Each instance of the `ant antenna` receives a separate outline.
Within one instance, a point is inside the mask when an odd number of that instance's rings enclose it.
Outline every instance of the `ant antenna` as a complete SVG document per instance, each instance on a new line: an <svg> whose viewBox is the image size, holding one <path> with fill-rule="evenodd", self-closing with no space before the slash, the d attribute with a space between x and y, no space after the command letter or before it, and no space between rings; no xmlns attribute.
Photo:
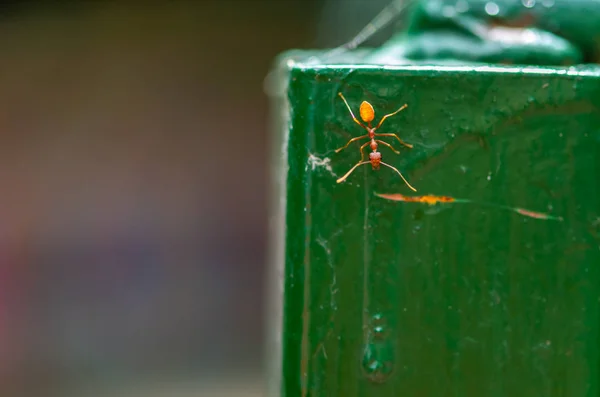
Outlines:
<svg viewBox="0 0 600 397"><path fill-rule="evenodd" d="M353 171L357 168L362 165L366 165L372 163L369 161L361 161L355 165L343 176L335 182L340 183L347 179ZM400 175L400 176L408 187L415 192L417 192L417 191L405 178L399 170L392 166L386 163L382 162L378 163L381 164L390 168Z"/></svg>
<svg viewBox="0 0 600 397"><path fill-rule="evenodd" d="M340 183L347 179L348 177L355 169L361 165L371 164L370 163L370 161L362 161L353 166L344 176L338 179L337 178L337 183Z"/></svg>
<svg viewBox="0 0 600 397"><path fill-rule="evenodd" d="M380 162L380 164L384 165L390 168L399 174L400 176L409 188L415 192L417 191L414 187L409 184L409 183L402 174L399 170L392 166L383 162Z"/></svg>

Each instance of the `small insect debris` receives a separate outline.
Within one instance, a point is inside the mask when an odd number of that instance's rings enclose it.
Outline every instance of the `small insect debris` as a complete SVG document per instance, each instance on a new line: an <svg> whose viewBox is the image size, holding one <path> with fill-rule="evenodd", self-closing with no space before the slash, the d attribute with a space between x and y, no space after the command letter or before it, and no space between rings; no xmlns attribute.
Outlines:
<svg viewBox="0 0 600 397"><path fill-rule="evenodd" d="M543 220L549 220L562 222L564 219L560 216L551 215L551 214L534 211L523 208L491 203L479 202L473 200L448 196L425 195L421 196L408 196L397 193L387 194L383 194L375 193L375 195L381 198L393 201L416 203L426 204L432 206L439 204L461 203L466 204L475 204L492 208L496 208L511 211L526 217Z"/></svg>
<svg viewBox="0 0 600 397"><path fill-rule="evenodd" d="M355 122L366 130L367 134L350 139L346 145L334 151L337 153L346 148L353 142L367 138L370 140L360 147L361 158L359 162L355 165L343 176L336 181L340 183L347 179L350 174L358 167L362 165L371 164L373 170L377 170L383 165L393 170L400 175L403 180L410 189L416 192L416 189L410 185L399 170L392 166L381 161L382 157L381 153L377 151L379 143L386 146L399 155L401 153L394 148L388 143L375 138L378 137L394 137L403 145L409 148L414 146L403 141L395 133L378 133L376 132L387 118L396 114L408 107L407 103L394 112L383 116L376 127L372 127L371 124L375 116L375 112L373 107L368 101L363 101L360 106L359 111L360 116L363 122L359 121L352 112L351 108L342 93L337 93L344 102ZM369 155L369 160L365 162L363 149L368 145L372 151Z"/></svg>

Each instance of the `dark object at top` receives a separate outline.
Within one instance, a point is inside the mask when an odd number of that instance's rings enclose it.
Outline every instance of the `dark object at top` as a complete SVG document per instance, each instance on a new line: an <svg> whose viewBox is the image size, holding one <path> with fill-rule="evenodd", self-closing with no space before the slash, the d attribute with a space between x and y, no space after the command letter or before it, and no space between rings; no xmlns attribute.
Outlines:
<svg viewBox="0 0 600 397"><path fill-rule="evenodd" d="M420 0L411 9L407 28L397 33L383 46L371 54L366 60L370 63L403 64L410 60L453 60L498 63L511 63L545 65L569 65L581 63L600 63L600 2L591 0L500 0L494 1L472 0Z"/></svg>

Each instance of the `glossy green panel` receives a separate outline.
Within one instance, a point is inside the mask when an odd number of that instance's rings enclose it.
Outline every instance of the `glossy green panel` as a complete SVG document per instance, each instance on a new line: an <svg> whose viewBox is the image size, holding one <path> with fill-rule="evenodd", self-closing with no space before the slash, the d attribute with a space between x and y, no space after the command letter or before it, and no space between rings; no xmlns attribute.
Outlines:
<svg viewBox="0 0 600 397"><path fill-rule="evenodd" d="M291 63L280 71L279 79L287 85L278 118L285 120L281 146L275 150L280 161L281 202L285 226L282 231L283 308L280 382L283 397L428 396L486 396L535 397L599 395L600 357L600 71L593 68L577 69L423 66L357 68ZM367 99L375 108L376 120L407 102L408 109L387 119L380 132L395 132L415 147L411 150L400 147L400 156L380 145L383 160L400 169L420 194L447 195L500 205L522 207L562 217L563 222L529 218L500 208L466 204L432 206L383 200L374 193L412 194L392 169L361 166L341 185L335 181L359 160L358 142L337 154L334 150L365 131L353 122L337 92L344 94L357 115L360 102Z"/></svg>

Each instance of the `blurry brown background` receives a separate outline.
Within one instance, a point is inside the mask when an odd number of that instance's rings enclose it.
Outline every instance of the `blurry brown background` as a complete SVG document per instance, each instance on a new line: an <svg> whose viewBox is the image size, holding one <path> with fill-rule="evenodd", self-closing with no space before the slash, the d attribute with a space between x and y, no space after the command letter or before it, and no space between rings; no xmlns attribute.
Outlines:
<svg viewBox="0 0 600 397"><path fill-rule="evenodd" d="M263 92L263 80L275 55L288 48L316 48L340 44L364 25L388 1L263 1L259 0L171 2L65 2L58 6L15 3L0 8L0 397L49 395L99 396L262 395L263 292L266 268L267 98Z"/></svg>

